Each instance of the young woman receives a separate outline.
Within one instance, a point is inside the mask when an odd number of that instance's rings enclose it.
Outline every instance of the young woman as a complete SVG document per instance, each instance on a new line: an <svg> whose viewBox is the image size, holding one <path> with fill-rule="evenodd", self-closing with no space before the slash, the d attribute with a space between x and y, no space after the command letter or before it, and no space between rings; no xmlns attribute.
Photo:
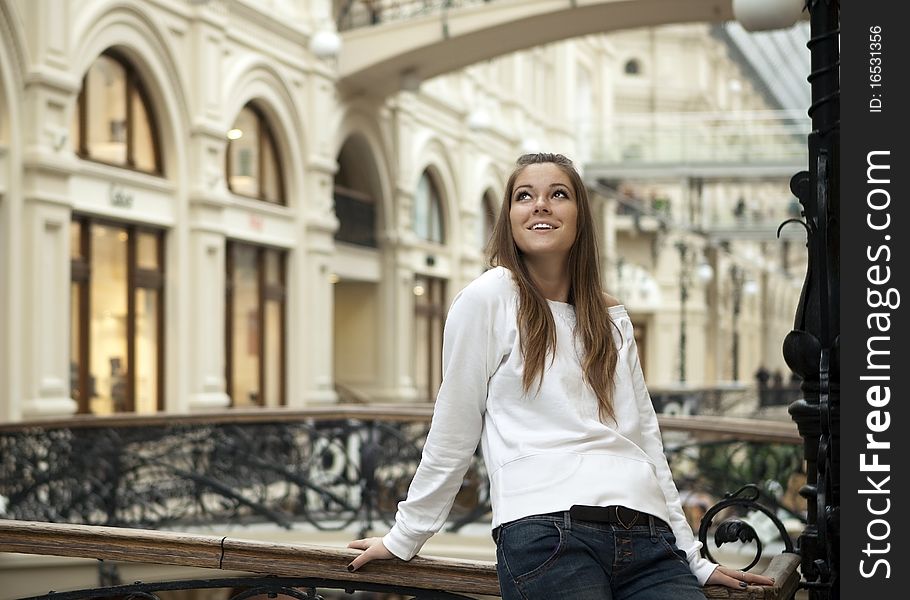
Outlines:
<svg viewBox="0 0 910 600"><path fill-rule="evenodd" d="M504 600L568 599L577 600L704 600L701 586L709 582L733 587L774 583L770 578L714 565L699 555L700 547L684 516L663 450L657 419L642 375L630 319L624 307L602 290L594 223L584 184L570 161L558 153L522 155L507 183L501 211L489 246L492 268L457 294L446 320L443 353L443 377L423 455L405 501L399 504L395 527L384 537L355 540L348 547L364 550L348 567L354 571L373 559L400 558L408 561L443 525L479 440L490 479L497 568Z"/></svg>

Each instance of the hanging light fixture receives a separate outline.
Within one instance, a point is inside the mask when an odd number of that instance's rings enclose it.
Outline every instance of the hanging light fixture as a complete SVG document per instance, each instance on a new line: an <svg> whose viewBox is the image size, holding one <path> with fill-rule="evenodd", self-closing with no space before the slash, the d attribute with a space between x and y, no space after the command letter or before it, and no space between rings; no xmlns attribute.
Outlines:
<svg viewBox="0 0 910 600"><path fill-rule="evenodd" d="M326 29L317 32L313 35L310 41L310 50L320 59L334 58L339 54L341 47L341 37L334 31Z"/></svg>
<svg viewBox="0 0 910 600"><path fill-rule="evenodd" d="M700 281L704 283L710 282L713 278L714 274L714 270L708 262L701 262L697 267L696 273Z"/></svg>
<svg viewBox="0 0 910 600"><path fill-rule="evenodd" d="M527 154L540 152L541 144L534 138L525 138L521 144L521 149L522 153Z"/></svg>
<svg viewBox="0 0 910 600"><path fill-rule="evenodd" d="M468 127L472 130L477 131L488 129L492 126L492 119L487 111L483 107L472 109L468 116L467 123Z"/></svg>
<svg viewBox="0 0 910 600"><path fill-rule="evenodd" d="M737 21L748 31L758 31L787 28L795 24L800 18L805 2L804 0L733 0L733 12Z"/></svg>

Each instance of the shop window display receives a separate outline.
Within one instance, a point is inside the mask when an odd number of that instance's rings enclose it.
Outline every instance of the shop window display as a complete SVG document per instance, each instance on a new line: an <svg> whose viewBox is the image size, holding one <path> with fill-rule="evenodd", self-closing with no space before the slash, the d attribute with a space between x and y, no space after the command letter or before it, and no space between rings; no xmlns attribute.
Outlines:
<svg viewBox="0 0 910 600"><path fill-rule="evenodd" d="M285 254L280 250L231 241L228 245L227 277L226 374L229 395L234 407L266 406L273 407L285 405L285 281L284 276Z"/></svg>
<svg viewBox="0 0 910 600"><path fill-rule="evenodd" d="M81 413L100 415L126 412L153 413L162 409L163 299L163 232L74 216L71 225L71 383L71 393Z"/></svg>

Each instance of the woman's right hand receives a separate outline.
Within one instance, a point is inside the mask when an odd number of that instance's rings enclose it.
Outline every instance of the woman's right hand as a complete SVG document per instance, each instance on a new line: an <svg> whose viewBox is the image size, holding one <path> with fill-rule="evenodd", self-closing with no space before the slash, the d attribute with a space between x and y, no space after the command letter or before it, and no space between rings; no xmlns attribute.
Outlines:
<svg viewBox="0 0 910 600"><path fill-rule="evenodd" d="M364 551L352 561L348 566L348 570L352 572L355 571L365 564L373 560L382 559L391 559L396 557L383 545L381 537L371 537L350 542L346 547Z"/></svg>

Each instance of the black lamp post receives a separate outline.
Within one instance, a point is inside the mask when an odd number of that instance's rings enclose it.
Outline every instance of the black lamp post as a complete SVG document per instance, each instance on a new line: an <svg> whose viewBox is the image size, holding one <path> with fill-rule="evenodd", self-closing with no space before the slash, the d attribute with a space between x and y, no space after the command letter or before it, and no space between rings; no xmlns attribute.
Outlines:
<svg viewBox="0 0 910 600"><path fill-rule="evenodd" d="M690 287L693 283L693 272L697 273L699 281L703 284L711 280L714 275L713 270L709 264L703 261L696 267L697 257L699 253L697 249L692 249L683 239L674 243L680 258L679 268L680 308L680 324L679 353L680 357L679 378L680 383L684 383L686 379L686 359L687 337L686 333L687 321L686 305L689 297Z"/></svg>
<svg viewBox="0 0 910 600"><path fill-rule="evenodd" d="M743 270L739 266L734 264L730 269L730 275L732 283L732 348L732 381L738 381L739 369L739 316L741 311L741 307L743 288L745 278Z"/></svg>

